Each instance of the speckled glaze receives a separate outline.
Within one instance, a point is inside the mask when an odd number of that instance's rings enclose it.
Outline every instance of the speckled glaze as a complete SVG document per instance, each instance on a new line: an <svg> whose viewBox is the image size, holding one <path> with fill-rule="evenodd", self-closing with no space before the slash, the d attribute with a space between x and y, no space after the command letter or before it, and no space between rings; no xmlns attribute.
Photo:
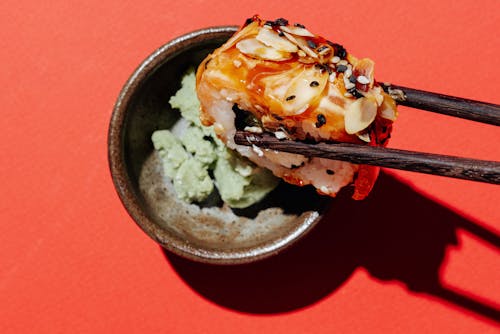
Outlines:
<svg viewBox="0 0 500 334"><path fill-rule="evenodd" d="M198 30L175 39L158 49L142 63L125 84L118 98L110 121L108 137L108 154L111 173L118 195L132 218L152 239L165 248L181 256L200 262L223 264L247 263L274 255L291 245L304 235L320 220L323 209L327 206L329 199L317 195L312 189L295 187L283 183L260 203L246 209L233 210L223 204L201 207L178 200L169 180L163 175L161 166L150 139L154 130L170 128L179 118L178 112L170 108L168 101L180 86L180 78L188 67L197 66L206 55L225 41L236 31L236 27L225 26Z"/></svg>

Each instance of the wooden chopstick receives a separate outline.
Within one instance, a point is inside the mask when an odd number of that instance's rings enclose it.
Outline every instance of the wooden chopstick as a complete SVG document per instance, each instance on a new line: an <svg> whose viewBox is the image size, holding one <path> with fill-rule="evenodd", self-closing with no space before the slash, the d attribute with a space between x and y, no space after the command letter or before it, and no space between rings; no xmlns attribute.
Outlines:
<svg viewBox="0 0 500 334"><path fill-rule="evenodd" d="M307 156L324 158L345 161L358 164L365 164L398 169L430 174L496 184L500 184L500 162L479 160L443 155L369 146L349 143L321 143L311 144L299 141L285 140L280 140L269 134L257 134L238 130L234 138L236 144L250 146L254 145L260 147L274 150L301 154Z"/></svg>
<svg viewBox="0 0 500 334"><path fill-rule="evenodd" d="M387 83L379 83L382 87L398 104L443 114L484 123L500 126L500 105L488 103L424 91L406 87L394 85Z"/></svg>

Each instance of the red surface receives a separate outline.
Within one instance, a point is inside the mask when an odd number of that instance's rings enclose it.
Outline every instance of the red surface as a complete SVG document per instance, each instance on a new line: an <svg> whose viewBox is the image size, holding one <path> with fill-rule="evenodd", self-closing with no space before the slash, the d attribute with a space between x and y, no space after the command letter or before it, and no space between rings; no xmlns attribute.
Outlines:
<svg viewBox="0 0 500 334"><path fill-rule="evenodd" d="M411 173L390 171L382 176L371 199L361 204L342 199L336 202L328 219L343 223L325 224L293 249L273 260L250 266L222 268L199 265L163 253L130 219L114 191L108 169L106 140L108 120L120 88L137 65L156 48L176 36L204 26L242 23L245 18L259 12L264 18L286 17L345 45L355 56L368 56L376 61L376 77L402 85L498 103L500 82L500 2L496 0L468 1L293 1L283 2L257 1L227 5L227 1L51 1L3 0L0 4L1 119L0 210L0 333L256 333L497 333L496 317L500 306L500 187L496 186ZM500 160L500 132L497 128L402 107L390 146L496 160Z"/></svg>

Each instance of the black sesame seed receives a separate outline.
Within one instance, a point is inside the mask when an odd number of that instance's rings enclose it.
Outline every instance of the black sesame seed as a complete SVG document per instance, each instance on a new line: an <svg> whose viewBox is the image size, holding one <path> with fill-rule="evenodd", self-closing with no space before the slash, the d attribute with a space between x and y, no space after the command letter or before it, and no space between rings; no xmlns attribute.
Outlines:
<svg viewBox="0 0 500 334"><path fill-rule="evenodd" d="M307 40L307 43L310 48L314 49L318 46L317 45L314 41L310 40Z"/></svg>
<svg viewBox="0 0 500 334"><path fill-rule="evenodd" d="M328 175L334 175L335 173L333 170L327 169L326 172Z"/></svg>
<svg viewBox="0 0 500 334"><path fill-rule="evenodd" d="M285 36L284 35L283 31L279 30L278 31L278 35L281 37Z"/></svg>
<svg viewBox="0 0 500 334"><path fill-rule="evenodd" d="M294 26L297 27L305 29L305 26L299 23L295 23Z"/></svg>
<svg viewBox="0 0 500 334"><path fill-rule="evenodd" d="M246 26L253 22L255 20L252 18L247 18L244 24L244 26Z"/></svg>
<svg viewBox="0 0 500 334"><path fill-rule="evenodd" d="M357 79L357 77L353 75L352 74L349 78L349 81L352 83L356 83Z"/></svg>
<svg viewBox="0 0 500 334"><path fill-rule="evenodd" d="M328 41L326 42L335 49L335 56L337 56L342 59L343 57L344 59L347 55L347 52L345 48L342 45Z"/></svg>
<svg viewBox="0 0 500 334"><path fill-rule="evenodd" d="M364 95L358 91L355 87L352 88L347 91L347 92L351 94L356 98L360 98L365 96Z"/></svg>
<svg viewBox="0 0 500 334"><path fill-rule="evenodd" d="M264 25L270 26L274 26L274 21L269 21L269 20L265 22Z"/></svg>
<svg viewBox="0 0 500 334"><path fill-rule="evenodd" d="M296 96L295 95L291 95L287 97L286 96L286 101L289 101L295 99Z"/></svg>
<svg viewBox="0 0 500 334"><path fill-rule="evenodd" d="M328 49L328 46L324 45L323 45L319 47L316 51L320 53L321 52L325 50L326 49Z"/></svg>
<svg viewBox="0 0 500 334"><path fill-rule="evenodd" d="M321 72L319 73L323 73L324 71L328 71L326 72L331 73L331 69L325 64L315 64L315 68Z"/></svg>
<svg viewBox="0 0 500 334"><path fill-rule="evenodd" d="M325 124L326 124L326 117L322 114L318 114L317 117L317 122L315 124L316 128L319 128Z"/></svg>
<svg viewBox="0 0 500 334"><path fill-rule="evenodd" d="M280 121L284 119L283 118L276 114L272 114L272 116L276 119Z"/></svg>
<svg viewBox="0 0 500 334"><path fill-rule="evenodd" d="M310 83L310 87L315 87L319 86L319 82L315 81L313 81Z"/></svg>
<svg viewBox="0 0 500 334"><path fill-rule="evenodd" d="M346 71L347 70L347 66L345 65L338 65L336 68L337 72L342 73Z"/></svg>
<svg viewBox="0 0 500 334"><path fill-rule="evenodd" d="M288 25L288 20L287 20L283 18L279 18L275 20L275 25L280 26L284 26Z"/></svg>

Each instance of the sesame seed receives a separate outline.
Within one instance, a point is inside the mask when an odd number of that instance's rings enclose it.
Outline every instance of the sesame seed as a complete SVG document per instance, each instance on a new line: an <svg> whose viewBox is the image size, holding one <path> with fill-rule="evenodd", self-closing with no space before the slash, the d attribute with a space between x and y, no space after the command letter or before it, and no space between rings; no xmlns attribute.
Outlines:
<svg viewBox="0 0 500 334"><path fill-rule="evenodd" d="M329 82L333 83L335 81L336 77L336 73L334 72L330 74L328 79L329 81Z"/></svg>
<svg viewBox="0 0 500 334"><path fill-rule="evenodd" d="M291 95L287 97L286 96L286 101L289 101L295 99L296 96L295 95Z"/></svg>
<svg viewBox="0 0 500 334"><path fill-rule="evenodd" d="M339 63L341 65L346 65L349 63L345 60L340 60Z"/></svg>
<svg viewBox="0 0 500 334"><path fill-rule="evenodd" d="M310 83L310 87L315 87L319 86L319 82L315 81L313 81Z"/></svg>
<svg viewBox="0 0 500 334"><path fill-rule="evenodd" d="M328 175L334 175L335 173L333 170L327 169L326 172Z"/></svg>
<svg viewBox="0 0 500 334"><path fill-rule="evenodd" d="M254 144L252 146L253 151L260 157L261 157L265 154L264 153L259 147Z"/></svg>
<svg viewBox="0 0 500 334"><path fill-rule="evenodd" d="M317 52L321 53L322 52L326 50L328 50L329 47L325 45L320 46L317 50Z"/></svg>
<svg viewBox="0 0 500 334"><path fill-rule="evenodd" d="M274 134L276 138L280 140L285 139L288 137L286 133L282 131L276 131Z"/></svg>
<svg viewBox="0 0 500 334"><path fill-rule="evenodd" d="M316 128L319 128L325 124L326 124L326 117L322 114L318 114L317 117L317 122L315 124Z"/></svg>
<svg viewBox="0 0 500 334"><path fill-rule="evenodd" d="M346 97L352 97L353 95L348 92L345 92L344 95Z"/></svg>
<svg viewBox="0 0 500 334"><path fill-rule="evenodd" d="M347 70L347 66L343 65L338 65L337 68L337 72L342 73L346 71Z"/></svg>
<svg viewBox="0 0 500 334"><path fill-rule="evenodd" d="M244 131L247 131L252 133L256 133L260 134L263 133L263 129L261 127L255 126L248 126L244 128Z"/></svg>
<svg viewBox="0 0 500 334"><path fill-rule="evenodd" d="M331 60L331 62L335 64L339 62L341 60L338 56L334 56Z"/></svg>
<svg viewBox="0 0 500 334"><path fill-rule="evenodd" d="M287 20L283 18L278 18L274 23L279 26L284 26L288 25L288 20Z"/></svg>
<svg viewBox="0 0 500 334"><path fill-rule="evenodd" d="M345 86L346 90L347 90L351 89L355 87L355 84L351 82L348 82Z"/></svg>
<svg viewBox="0 0 500 334"><path fill-rule="evenodd" d="M297 27L305 29L305 26L299 23L295 23L294 26Z"/></svg>
<svg viewBox="0 0 500 334"><path fill-rule="evenodd" d="M278 33L279 36L281 37L285 36L283 31L279 30Z"/></svg>
<svg viewBox="0 0 500 334"><path fill-rule="evenodd" d="M348 91L350 94L356 98L360 98L365 96L364 95L358 91L355 87L353 87L348 90Z"/></svg>
<svg viewBox="0 0 500 334"><path fill-rule="evenodd" d="M307 40L307 43L310 48L315 49L317 46L315 42L311 40Z"/></svg>
<svg viewBox="0 0 500 334"><path fill-rule="evenodd" d="M357 81L362 84L369 84L370 82L370 80L365 76L361 75L357 77Z"/></svg>
<svg viewBox="0 0 500 334"><path fill-rule="evenodd" d="M333 47L335 51L335 55L339 57L340 58L344 58L347 56L347 52L345 48L341 45L336 43L330 42L332 41L327 41L328 44Z"/></svg>
<svg viewBox="0 0 500 334"><path fill-rule="evenodd" d="M357 79L354 75L352 75L349 77L349 81L354 84L356 83Z"/></svg>

